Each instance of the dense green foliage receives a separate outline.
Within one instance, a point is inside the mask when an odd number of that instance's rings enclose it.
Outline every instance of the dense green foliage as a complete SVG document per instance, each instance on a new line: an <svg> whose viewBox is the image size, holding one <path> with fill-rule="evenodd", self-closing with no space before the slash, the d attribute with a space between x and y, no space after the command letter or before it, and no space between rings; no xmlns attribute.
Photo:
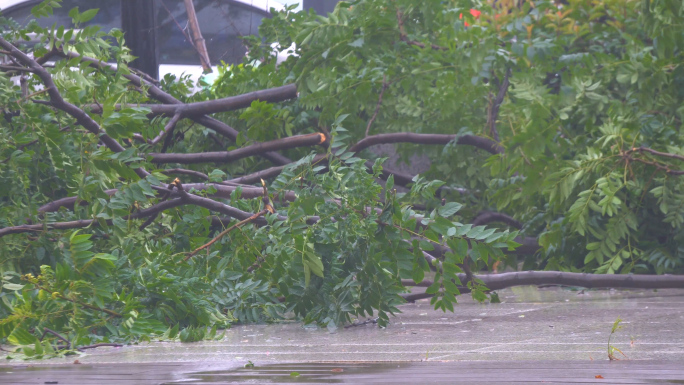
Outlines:
<svg viewBox="0 0 684 385"><path fill-rule="evenodd" d="M75 32L3 21L3 38L19 44L34 32L42 44L19 47L40 57L53 45L119 65L116 71L94 68L74 59L57 61L49 70L63 98L77 106L102 105L102 114L89 114L108 135L126 146L126 151L114 153L63 111L31 100L49 100L36 74L24 77L25 91L8 76L0 77L0 104L6 117L0 124L0 228L42 222L46 230L0 237L0 339L21 346L24 355L54 354L51 344L36 342L45 327L64 333L75 346L105 341L129 341L152 336L188 340L210 337L233 321L268 321L294 316L332 328L366 314L377 314L383 324L402 301L402 278L420 282L431 269L422 252L432 252L434 242L449 248L429 290L436 308L453 310L463 262L481 270L497 259L517 267L516 255L503 253L516 245L517 230L468 224L482 210L500 210L522 222L522 235L539 238L540 251L525 256L524 268L608 273L681 272L683 264L684 186L678 170L684 154L680 132L682 115L684 20L682 4L670 0L597 2L580 0L559 7L551 2L498 1L495 7L470 1L359 0L340 4L330 16L282 11L262 23L260 38L246 38L251 50L243 65L221 67L216 82L191 95L189 80L166 76L159 87L184 102L209 100L296 82L299 98L278 104L255 101L246 109L213 115L241 132L234 144L186 118L165 142L153 145L130 140L136 132L146 140L156 136L169 118L147 119L148 109L135 104L157 103L126 80L130 55L119 30L105 34L92 25ZM265 223L244 225L185 262L187 253L203 245L232 223L216 224L215 212L193 204L170 208L141 231L143 219L123 219L161 201L155 188L174 179L161 172L166 166L150 162L145 152L194 153L223 150L320 130L331 134L330 147L292 149L282 152L296 161L267 183L277 213L265 215ZM398 145L402 157L421 152L433 158L432 166L403 193L396 193L392 176L384 186L378 182L383 160L366 150L354 155L346 150L367 134L406 132L499 138L504 151L493 155L477 147L456 144L456 139L444 146ZM218 182L272 166L257 156L225 164L176 165L208 174L210 182ZM219 197L210 185L192 193L253 214L265 208L261 199L243 199L239 188L229 197ZM92 225L78 230L47 230L47 223L95 218ZM78 196L78 205L40 213L39 206L67 196ZM36 15L49 13L60 2L49 0L34 9ZM86 23L93 13L72 11L75 23ZM469 282L474 298L485 299L484 288ZM277 50L293 52L286 61L276 64ZM276 199L291 190L298 197L291 203ZM328 152L329 163L314 160L314 154ZM142 179L133 171L140 166L152 174ZM477 20L468 10L473 7L483 11ZM498 112L497 94L507 91ZM130 106L116 111L117 102ZM364 160L375 162L370 171Z"/></svg>

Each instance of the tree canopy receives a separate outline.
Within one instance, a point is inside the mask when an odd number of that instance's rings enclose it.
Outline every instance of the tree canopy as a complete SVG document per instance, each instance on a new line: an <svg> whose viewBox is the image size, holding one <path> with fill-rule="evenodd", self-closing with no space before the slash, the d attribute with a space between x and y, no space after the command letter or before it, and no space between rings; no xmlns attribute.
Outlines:
<svg viewBox="0 0 684 385"><path fill-rule="evenodd" d="M468 292L483 302L490 290L510 285L550 282L588 286L684 287L682 276L654 277L622 274L679 274L684 267L684 144L682 138L684 8L673 0L537 2L448 0L359 0L339 3L334 12L324 16L287 9L262 22L260 36L243 38L250 51L241 65L220 65L215 82L194 87L187 76L152 79L127 65L132 58L119 29L104 33L95 25L72 30L2 19L0 97L4 120L0 121L0 338L18 346L23 355L55 355L53 340L38 341L44 330L67 340L62 352L93 344L160 338L193 340L210 337L232 322L270 321L293 317L334 328L360 316L377 315L382 326L410 295L405 287L422 284L436 309L453 311L457 295ZM403 160L420 153L432 159L429 170L416 176L390 169L371 146L393 143ZM478 271L507 268L542 271L521 275L477 276ZM34 16L48 16L60 1L46 0L32 10ZM88 22L95 10L70 12L76 25ZM574 276L579 272L611 274L607 276Z"/></svg>

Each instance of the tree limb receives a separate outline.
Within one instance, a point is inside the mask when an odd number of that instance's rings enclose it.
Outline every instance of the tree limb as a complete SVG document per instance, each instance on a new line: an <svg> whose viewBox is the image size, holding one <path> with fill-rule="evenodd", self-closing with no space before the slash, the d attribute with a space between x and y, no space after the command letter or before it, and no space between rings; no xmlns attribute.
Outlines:
<svg viewBox="0 0 684 385"><path fill-rule="evenodd" d="M188 117L194 117L222 112L227 112L249 107L255 101L260 101L274 103L285 101L297 97L297 90L295 84L288 84L283 86L260 90L234 96L205 101L184 104L161 90L155 91L153 95L161 96L163 92L170 97L163 97L161 101L166 104L136 104L135 107L141 107L150 109L150 113L147 117L153 117L162 115L169 116L180 114L183 118ZM102 107L96 104L91 104L87 107L91 112L99 114L102 113ZM126 105L116 104L115 107L116 111L127 106ZM176 100L179 103L168 103L172 100ZM237 131L235 131L235 137L230 138L234 140L237 136Z"/></svg>
<svg viewBox="0 0 684 385"><path fill-rule="evenodd" d="M574 273L554 271L527 271L496 274L475 275L474 278L481 281L489 290L498 290L515 286L538 285L555 285L591 288L630 288L647 289L684 288L684 275L669 275L605 274ZM413 280L402 280L402 284L406 286L429 286L433 283L427 279L417 285ZM466 280L465 274L458 274L459 279Z"/></svg>
<svg viewBox="0 0 684 385"><path fill-rule="evenodd" d="M29 232L37 232L47 230L64 230L78 228L83 228L99 224L98 220L88 219L82 219L73 221L50 223L31 225L22 225L0 228L0 237L8 235ZM185 204L185 202L179 199L161 202L127 216L123 216L123 220L144 218L156 214L165 210ZM104 221L111 226L112 220Z"/></svg>
<svg viewBox="0 0 684 385"><path fill-rule="evenodd" d="M181 108L185 104L162 90L153 83L148 81L144 81L138 76L128 74L123 76L135 86L141 88L144 86L151 97L165 104L175 105L176 108ZM195 122L213 130L222 135L234 141L238 138L239 132L226 124L206 115L196 115L192 114L191 119ZM116 68L107 63L104 63L96 59L84 56L74 52L61 53L69 58L77 58L95 68L110 70L116 72ZM293 160L276 153L267 153L261 155L265 158L279 165L289 164ZM242 96L255 94L251 93L239 96ZM255 99L251 99L249 105Z"/></svg>
<svg viewBox="0 0 684 385"><path fill-rule="evenodd" d="M282 150L298 147L312 146L324 143L326 139L322 133L314 133L310 134L283 138L267 142L262 142L258 143L231 151L217 152L191 153L178 154L176 153L150 153L148 155L153 163L179 163L188 164L212 162L230 162L247 157L257 155L263 154L267 152Z"/></svg>

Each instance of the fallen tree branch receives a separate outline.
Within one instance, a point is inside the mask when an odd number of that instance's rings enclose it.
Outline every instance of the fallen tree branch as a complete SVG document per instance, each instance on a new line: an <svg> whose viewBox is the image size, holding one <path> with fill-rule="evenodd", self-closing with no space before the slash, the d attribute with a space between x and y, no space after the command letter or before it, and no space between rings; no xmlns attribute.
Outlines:
<svg viewBox="0 0 684 385"><path fill-rule="evenodd" d="M212 196L217 198L230 199L232 194L239 186L242 191L241 198L248 199L262 197L263 191L261 188L250 186L241 186L236 184L230 185L226 185L227 182L219 183L194 183L184 184L188 190L196 189L194 190L202 191L210 187L217 190ZM68 208L73 210L74 206L79 198L74 196L59 199L48 203L38 208L39 213L55 212L63 207ZM293 201L296 197L294 191L288 191L281 195L276 195L280 199L284 199L288 201ZM114 195L119 189L111 189L103 191L109 195ZM173 192L170 197L178 197L177 193ZM88 204L84 201L80 201L84 204ZM166 193L165 189L160 191Z"/></svg>
<svg viewBox="0 0 684 385"><path fill-rule="evenodd" d="M203 180L209 180L209 176L208 175L201 172L192 170L177 168L171 168L173 169L168 169L160 170L160 172L166 175L171 175L176 174L192 176L196 177Z"/></svg>
<svg viewBox="0 0 684 385"><path fill-rule="evenodd" d="M231 151L176 154L178 153L153 153L147 154L153 163L177 163L188 164L214 162L221 163L229 162L251 156L263 154L269 152L299 147L313 146L321 144L326 141L326 137L321 133L314 133L312 134L302 135L278 139L271 141L258 143Z"/></svg>
<svg viewBox="0 0 684 385"><path fill-rule="evenodd" d="M152 82L142 80L141 77L129 74L122 75L135 86L139 88L145 88L150 96L163 103L174 106L173 115L178 108L182 108L186 105L171 95L163 91ZM197 123L209 128L233 141L237 139L239 132L230 126L211 117L204 115L195 115L193 112L191 119ZM61 52L61 54L69 58L76 58L95 68L116 72L116 68L109 64L96 59L78 54L74 52L69 52L65 53ZM281 165L288 164L293 161L288 158L276 153L266 153L260 155L276 164ZM257 91L252 93L240 95L233 98L244 97L243 103L248 103L244 106L249 106L256 96L262 97L261 91ZM293 88L296 97L296 87L293 85L288 85L291 86L288 92L292 92ZM250 100L247 95L252 95L252 99ZM278 88L288 87L287 85Z"/></svg>
<svg viewBox="0 0 684 385"><path fill-rule="evenodd" d="M177 191L178 197L171 200L161 202L127 216L121 218L125 220L146 218L171 208L191 204L206 208L213 211L221 213L240 220L246 219L254 214L249 213L223 203L189 193L183 189L181 184L177 182L176 187L181 186ZM7 235L31 232L37 232L45 230L62 230L87 227L91 225L99 225L98 220L86 219L73 221L51 223L32 225L23 225L0 228L0 238ZM258 218L254 221L260 225L266 225L264 218ZM229 191L233 191L237 187L217 185ZM264 196L256 192L248 190L248 194L255 196ZM294 193L290 194L285 194L285 198L294 197ZM287 218L279 215L278 220L284 220ZM112 220L106 220L106 223L111 225ZM206 188L206 185L200 184L201 187ZM224 194L228 192L224 190Z"/></svg>
<svg viewBox="0 0 684 385"><path fill-rule="evenodd" d="M527 271L523 272L516 272L496 274L475 275L474 278L481 281L490 290L498 290L516 286L539 285L554 285L593 288L624 288L647 289L662 289L671 288L684 289L684 275L675 275L605 274L574 273L554 271ZM402 280L402 285L427 287L434 283L429 280L424 280L417 284L412 280ZM463 281L467 278L465 274L458 274L459 279Z"/></svg>
<svg viewBox="0 0 684 385"><path fill-rule="evenodd" d="M289 84L283 86L251 92L244 94L223 98L205 101L184 104L182 102L166 104L136 104L131 106L146 108L150 109L149 118L162 115L171 117L178 114L182 117L194 117L223 112L227 112L249 107L255 101L260 101L274 103L285 101L297 97L297 90L295 84ZM98 114L102 113L102 106L95 104L91 104L86 107L92 112ZM119 110L128 105L116 104L114 109ZM164 97L162 102L171 101L173 97L168 98ZM235 136L233 140L237 137L237 131L235 131ZM154 93L162 96L158 91Z"/></svg>
<svg viewBox="0 0 684 385"><path fill-rule="evenodd" d="M7 235L31 232L38 232L46 230L63 230L88 227L91 225L99 225L98 220L88 219L82 219L73 221L50 223L31 225L22 225L0 228L0 238ZM124 220L145 218L171 208L183 205L183 201L179 199L161 202L127 216L122 217ZM104 221L111 226L112 220ZM68 200L73 198L64 198Z"/></svg>
<svg viewBox="0 0 684 385"><path fill-rule="evenodd" d="M262 179L268 179L276 177L281 173L287 165L277 166L262 170L236 178L226 181L231 183L252 184L256 183ZM317 164L327 160L327 154L320 154L315 156L311 162L313 164Z"/></svg>

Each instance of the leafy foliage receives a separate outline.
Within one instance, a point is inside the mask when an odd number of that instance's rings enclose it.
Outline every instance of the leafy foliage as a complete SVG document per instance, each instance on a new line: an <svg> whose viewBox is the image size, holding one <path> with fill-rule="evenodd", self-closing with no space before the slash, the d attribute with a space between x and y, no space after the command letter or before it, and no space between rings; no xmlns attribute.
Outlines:
<svg viewBox="0 0 684 385"><path fill-rule="evenodd" d="M166 75L159 87L184 103L210 100L297 82L298 99L275 104L256 100L248 108L213 115L240 132L234 143L215 139L218 132L183 119L161 144L146 143L158 135L170 118L148 119L150 96L130 86L128 62L132 59L120 30L105 32L88 23L95 12L71 10L79 31L2 20L2 37L39 58L57 47L118 65L114 70L93 67L74 58L56 61L49 71L64 100L83 108L110 137L125 145L125 151L114 152L61 109L49 107L41 79L29 72L0 77L0 106L6 118L0 122L0 227L73 221L93 220L81 229L39 231L0 237L0 338L14 345L26 356L49 356L74 350L57 348L53 336L42 342L36 337L45 328L59 331L74 347L100 342L162 338L186 341L217 337L216 330L235 322L268 321L294 317L333 328L356 317L377 314L383 326L403 301L402 278L419 282L435 274L429 289L434 307L450 311L464 286L480 301L487 290L476 281L461 282L463 267L486 268L500 260L517 267L518 260L510 252L522 238L504 224L470 225L480 211L502 210L522 223L522 235L537 237L542 250L525 258L523 267L609 273L683 271L684 186L681 179L682 143L682 4L670 0L603 2L573 0L562 7L550 1L530 2L496 1L493 6L469 1L360 0L340 3L333 13L323 16L287 9L262 22L259 38L244 38L251 49L243 64L219 67L217 81L192 94L189 78ZM191 153L231 150L255 143L322 131L329 134L326 149L296 148L282 152L294 161L267 185L276 212L236 229L187 261L186 256L236 221L194 204L167 208L149 224L135 215L163 201L157 189L174 179L147 155L154 152ZM379 185L384 159L367 150L353 154L348 149L367 134L403 132L456 135L445 146L398 145L402 159L419 152L434 160L428 171L414 178L408 189L396 191L392 175ZM185 165L217 182L273 166L259 156L223 164ZM252 214L265 208L262 200L243 198L240 186L229 197L218 193L217 184L188 192ZM458 143L469 135L500 140L501 154ZM48 16L60 1L48 0L33 8L36 16ZM46 211L40 206L74 195L77 203ZM425 258L438 249L447 250L440 259ZM283 63L276 63L278 51L291 53ZM151 172L143 178L134 171L141 167ZM90 105L101 106L100 115L88 110Z"/></svg>

